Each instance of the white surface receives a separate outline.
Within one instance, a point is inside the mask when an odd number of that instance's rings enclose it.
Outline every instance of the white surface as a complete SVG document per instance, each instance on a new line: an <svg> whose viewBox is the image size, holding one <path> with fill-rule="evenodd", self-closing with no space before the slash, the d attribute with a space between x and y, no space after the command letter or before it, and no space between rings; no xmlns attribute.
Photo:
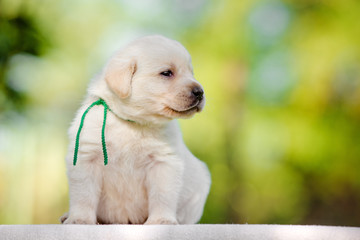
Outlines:
<svg viewBox="0 0 360 240"><path fill-rule="evenodd" d="M356 227L340 227L318 226L275 225L203 225L200 224L196 225L179 225L175 226L169 225L76 225L0 225L0 240L31 239L37 240L78 239L91 240L95 239L108 240L122 239L120 240L137 239L153 240L162 239L194 239L198 240L205 239L215 239L219 240L226 239L257 240L330 240L360 240L360 228Z"/></svg>

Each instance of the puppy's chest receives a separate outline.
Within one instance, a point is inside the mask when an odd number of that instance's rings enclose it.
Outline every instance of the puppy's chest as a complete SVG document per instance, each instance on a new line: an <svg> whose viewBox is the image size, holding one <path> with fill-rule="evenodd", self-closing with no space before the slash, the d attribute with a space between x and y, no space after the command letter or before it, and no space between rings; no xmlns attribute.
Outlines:
<svg viewBox="0 0 360 240"><path fill-rule="evenodd" d="M113 164L127 171L141 169L146 167L155 161L160 149L167 145L164 140L162 135L154 131L144 130L136 126L132 126L133 123L123 123L116 121L112 121L109 125L106 135L106 142L109 160L109 164Z"/></svg>

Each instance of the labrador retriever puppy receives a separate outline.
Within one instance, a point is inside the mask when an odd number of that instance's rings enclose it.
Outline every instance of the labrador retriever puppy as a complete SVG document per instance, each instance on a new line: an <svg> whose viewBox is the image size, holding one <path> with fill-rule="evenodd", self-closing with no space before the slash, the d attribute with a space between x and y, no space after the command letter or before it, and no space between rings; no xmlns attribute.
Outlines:
<svg viewBox="0 0 360 240"><path fill-rule="evenodd" d="M210 174L206 165L195 157L184 144L176 118L189 118L204 108L205 98L202 86L194 78L190 55L179 42L160 36L148 36L136 40L116 53L105 66L101 74L92 81L88 89L88 93L69 130L70 147L66 159L69 188L70 204L69 211L60 220L65 224L193 224L200 220L211 183ZM104 121L104 106L96 105L88 111L82 127L79 143L77 163L73 163L76 137L83 113L93 103L99 99L103 100L109 108L104 131L108 162L105 166L102 145L102 128Z"/></svg>

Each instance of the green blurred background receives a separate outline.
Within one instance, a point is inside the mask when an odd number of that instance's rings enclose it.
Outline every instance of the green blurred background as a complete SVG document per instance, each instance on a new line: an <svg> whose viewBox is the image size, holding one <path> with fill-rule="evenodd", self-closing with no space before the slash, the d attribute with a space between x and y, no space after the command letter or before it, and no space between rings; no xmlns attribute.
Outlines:
<svg viewBox="0 0 360 240"><path fill-rule="evenodd" d="M260 223L346 225L360 227L360 0L280 0L274 1L226 0L222 1L192 0L136 0L58 0L54 1L34 0L0 0L0 224L24 224L57 223L59 217L69 208L64 158L67 148L67 128L86 91L87 83L101 68L109 56L117 49L137 37L156 33L180 40L191 53L196 77L205 88L207 103L204 112L189 120L181 120L185 141L194 154L207 163L212 174L212 186L201 223Z"/></svg>

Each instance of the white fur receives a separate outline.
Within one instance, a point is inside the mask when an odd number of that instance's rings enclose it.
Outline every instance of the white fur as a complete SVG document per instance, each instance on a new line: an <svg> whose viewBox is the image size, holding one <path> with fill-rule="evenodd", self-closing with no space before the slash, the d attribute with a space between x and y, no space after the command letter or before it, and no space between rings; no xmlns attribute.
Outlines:
<svg viewBox="0 0 360 240"><path fill-rule="evenodd" d="M209 172L205 164L192 155L183 142L179 126L174 118L187 118L202 110L206 100L196 98L190 93L195 87L202 88L193 76L190 55L180 43L160 36L149 36L137 40L115 54L106 65L101 75L90 84L87 96L77 114L69 130L70 145L66 160L68 172L70 203L69 212L62 217L61 221L66 224L93 224L99 223L138 224L190 224L198 222L202 215L203 209L209 190L211 181ZM73 159L75 140L81 117L86 108L100 98L104 99L112 111L107 114L106 130L105 134L109 163L105 167L101 144L101 132L104 110L103 106L94 106L87 115L81 134L77 165L73 167ZM171 77L165 77L159 73L170 69L175 74ZM128 119L136 122L129 122Z"/></svg>

